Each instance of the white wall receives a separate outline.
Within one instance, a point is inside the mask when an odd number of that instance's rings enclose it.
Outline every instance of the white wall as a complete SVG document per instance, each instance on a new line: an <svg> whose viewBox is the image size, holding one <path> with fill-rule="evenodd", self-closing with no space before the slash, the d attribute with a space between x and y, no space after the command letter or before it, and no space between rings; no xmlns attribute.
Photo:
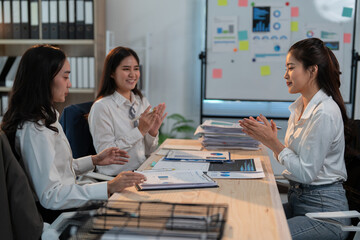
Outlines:
<svg viewBox="0 0 360 240"><path fill-rule="evenodd" d="M179 113L186 117L195 121L195 125L199 124L200 116L200 61L197 55L204 49L205 21L205 0L106 0L106 29L115 32L115 44L135 48L138 46L144 46L147 33L151 33L150 68L150 85L147 97L152 105L154 106L162 102L166 102L168 114L175 113Z"/></svg>

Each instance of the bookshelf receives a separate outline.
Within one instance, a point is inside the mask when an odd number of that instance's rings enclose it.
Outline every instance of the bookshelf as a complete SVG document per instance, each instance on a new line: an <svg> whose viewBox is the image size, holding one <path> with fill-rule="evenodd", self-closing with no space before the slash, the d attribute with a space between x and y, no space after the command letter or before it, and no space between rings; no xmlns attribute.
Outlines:
<svg viewBox="0 0 360 240"><path fill-rule="evenodd" d="M0 56L20 56L31 46L39 44L48 44L56 46L62 49L67 55L67 57L94 57L94 74L95 84L94 88L71 88L68 96L65 102L54 105L61 114L63 108L69 105L94 100L99 81L101 76L103 64L105 57L105 1L93 0L93 29L94 33L92 39L43 39L41 15L42 11L42 0L38 0L38 9L39 38L35 39L0 39ZM0 96L8 95L11 90L11 87L0 86ZM75 66L71 66L72 70Z"/></svg>

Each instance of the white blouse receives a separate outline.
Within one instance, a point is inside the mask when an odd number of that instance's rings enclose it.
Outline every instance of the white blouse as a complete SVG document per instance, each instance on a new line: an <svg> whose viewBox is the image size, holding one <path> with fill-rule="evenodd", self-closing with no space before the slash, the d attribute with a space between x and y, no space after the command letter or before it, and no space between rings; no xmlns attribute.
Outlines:
<svg viewBox="0 0 360 240"><path fill-rule="evenodd" d="M347 175L344 158L345 145L344 128L341 112L335 101L322 90L319 90L313 97L304 111L300 119L299 117L303 108L303 103L300 96L295 102L290 105L289 109L291 113L285 138L285 147L278 156L278 161L287 168L282 174L288 179L302 183L316 185L329 184L338 181L346 181Z"/></svg>
<svg viewBox="0 0 360 240"><path fill-rule="evenodd" d="M116 91L111 95L103 98L95 102L92 107L88 118L90 130L92 136L95 149L98 153L107 148L112 147L117 147L126 151L130 157L129 162L124 165L119 165L97 166L98 172L108 175L116 175L122 171L135 170L141 165L152 152L156 150L158 143L158 136L153 137L147 133L144 137L129 116L129 110L131 106L135 109L135 115L136 117L143 113L150 104L144 96L141 101L139 96L131 92L131 102Z"/></svg>
<svg viewBox="0 0 360 240"><path fill-rule="evenodd" d="M15 141L15 148L17 152L23 159L27 173L29 174L37 196L42 206L48 209L65 209L79 207L89 200L103 200L108 198L107 189L107 182L103 182L91 184L81 185L76 184L76 175L81 174L94 169L91 156L89 156L73 160L71 148L60 124L57 120L52 126L56 127L59 131L59 134L43 126L39 126L32 122L25 122L22 128L17 130Z"/></svg>

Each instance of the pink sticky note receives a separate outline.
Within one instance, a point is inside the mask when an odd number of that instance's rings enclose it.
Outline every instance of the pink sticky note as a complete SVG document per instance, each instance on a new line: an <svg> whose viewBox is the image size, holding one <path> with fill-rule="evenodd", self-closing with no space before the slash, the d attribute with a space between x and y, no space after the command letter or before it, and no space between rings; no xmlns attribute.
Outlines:
<svg viewBox="0 0 360 240"><path fill-rule="evenodd" d="M343 39L344 43L351 43L351 33L344 33L344 35Z"/></svg>
<svg viewBox="0 0 360 240"><path fill-rule="evenodd" d="M213 69L212 78L222 78L222 69Z"/></svg>
<svg viewBox="0 0 360 240"><path fill-rule="evenodd" d="M238 0L238 6L241 7L247 7L248 5L248 0Z"/></svg>
<svg viewBox="0 0 360 240"><path fill-rule="evenodd" d="M291 17L298 17L299 15L299 8L297 7L291 7Z"/></svg>

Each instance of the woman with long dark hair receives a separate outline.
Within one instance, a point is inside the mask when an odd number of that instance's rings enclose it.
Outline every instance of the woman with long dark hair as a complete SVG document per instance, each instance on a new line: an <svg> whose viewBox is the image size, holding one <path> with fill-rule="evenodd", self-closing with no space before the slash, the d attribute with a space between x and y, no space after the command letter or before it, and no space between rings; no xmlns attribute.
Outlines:
<svg viewBox="0 0 360 240"><path fill-rule="evenodd" d="M110 147L118 147L127 151L130 157L129 163L123 166L116 165L102 166L96 168L101 173L109 175L115 175L122 171L137 169L153 151L157 148L158 142L158 131L163 121L166 116L164 103L160 104L150 113L151 106L146 98L142 96L141 92L137 87L140 76L140 61L135 51L129 48L123 47L117 47L110 51L105 60L101 82L97 99L91 109L88 120L91 134L92 134L94 146L97 152Z"/></svg>
<svg viewBox="0 0 360 240"><path fill-rule="evenodd" d="M108 199L108 196L115 192L120 192L125 188L144 181L145 177L141 174L130 172L125 172L117 175L112 181L81 185L76 184L76 175L85 173L93 170L95 165L124 164L128 162L128 156L126 152L115 147L106 149L98 154L73 160L70 146L61 126L58 121L59 114L54 107L54 102L64 102L71 86L69 77L70 71L70 66L63 51L58 48L47 45L39 45L30 48L24 54L21 59L10 96L9 107L3 118L1 127L8 137L14 151L23 161L25 170L29 177L41 207L45 210L54 210L74 208L79 207L89 200L96 200ZM52 222L54 216L48 217L43 215L45 221Z"/></svg>
<svg viewBox="0 0 360 240"><path fill-rule="evenodd" d="M272 150L276 159L287 168L283 173L284 177L288 179L291 187L288 193L288 203L283 205L293 239L346 239L348 233L342 231L339 227L329 224L317 222L304 215L309 212L319 212L342 211L348 210L348 204L342 182L347 181L347 175L344 158L345 148L345 140L348 135L348 119L345 107L340 91L340 71L338 61L333 53L320 39L310 38L298 42L291 46L287 54L285 78L289 93L294 94L300 92L301 96L288 107L291 113L285 138L285 145L278 140L276 125L271 119L270 123L262 114L256 119L251 117L239 121L244 130L247 134L260 141ZM342 223L349 224L351 219L339 219ZM259 120L265 124L259 124Z"/></svg>

